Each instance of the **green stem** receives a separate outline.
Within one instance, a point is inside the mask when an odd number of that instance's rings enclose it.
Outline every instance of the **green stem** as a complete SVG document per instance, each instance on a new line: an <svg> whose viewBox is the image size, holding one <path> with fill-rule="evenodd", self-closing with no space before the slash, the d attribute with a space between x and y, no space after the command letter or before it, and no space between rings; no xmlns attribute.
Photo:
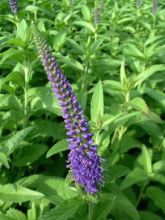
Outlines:
<svg viewBox="0 0 165 220"><path fill-rule="evenodd" d="M93 206L92 202L89 202L88 205L88 212L89 210L88 215L88 220L92 220L93 218Z"/></svg>
<svg viewBox="0 0 165 220"><path fill-rule="evenodd" d="M130 99L130 93L131 92L127 91L125 96L125 100L127 104L128 103Z"/></svg>
<svg viewBox="0 0 165 220"><path fill-rule="evenodd" d="M140 190L140 191L137 201L136 206L137 208L139 204L143 195L143 193L147 183L147 181L145 181L142 186Z"/></svg>
<svg viewBox="0 0 165 220"><path fill-rule="evenodd" d="M99 145L99 140L100 130L96 132L95 137L96 137L95 140L96 144Z"/></svg>
<svg viewBox="0 0 165 220"><path fill-rule="evenodd" d="M19 25L19 19L17 15L14 15L14 19L15 21L14 20L16 27L17 32L18 31Z"/></svg>
<svg viewBox="0 0 165 220"><path fill-rule="evenodd" d="M29 70L27 66L28 65L25 65L24 70L24 75L25 79L24 77L25 81L24 92L24 126L25 128L27 123L28 109L28 91L29 77Z"/></svg>
<svg viewBox="0 0 165 220"><path fill-rule="evenodd" d="M89 69L90 65L89 61L85 61L85 66L83 75L82 84L82 90L85 90L86 85L86 81Z"/></svg>
<svg viewBox="0 0 165 220"><path fill-rule="evenodd" d="M34 15L34 21L38 20L37 19L37 12L35 10Z"/></svg>

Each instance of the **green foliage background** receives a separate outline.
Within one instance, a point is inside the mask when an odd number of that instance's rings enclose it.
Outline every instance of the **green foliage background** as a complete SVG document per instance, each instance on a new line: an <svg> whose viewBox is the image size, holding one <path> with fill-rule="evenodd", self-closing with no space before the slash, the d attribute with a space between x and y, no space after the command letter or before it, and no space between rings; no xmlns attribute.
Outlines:
<svg viewBox="0 0 165 220"><path fill-rule="evenodd" d="M5 220L75 220L79 219L108 220L163 220L165 216L165 128L164 124L165 112L165 1L159 0L157 11L153 11L153 2L149 0L144 0L140 8L136 7L135 0L104 0L96 1L90 0L58 1L37 0L19 1L19 16L13 16L10 12L8 0L1 0L0 5L0 158L0 219ZM67 173L66 164L68 150L64 125L61 115L61 110L55 98L40 62L33 37L32 21L36 22L39 29L47 39L63 71L68 77L90 123L96 142L99 146L98 154L106 160L103 164L104 170L104 182L98 196L92 197L77 189ZM92 215L89 217L88 203L92 204L93 208Z"/></svg>

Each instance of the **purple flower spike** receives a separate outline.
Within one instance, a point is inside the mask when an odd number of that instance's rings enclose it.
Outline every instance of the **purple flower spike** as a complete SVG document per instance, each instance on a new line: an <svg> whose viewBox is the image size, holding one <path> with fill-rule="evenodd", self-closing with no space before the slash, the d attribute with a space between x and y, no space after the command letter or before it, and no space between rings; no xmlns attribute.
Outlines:
<svg viewBox="0 0 165 220"><path fill-rule="evenodd" d="M74 179L77 183L83 187L86 192L90 194L94 194L98 192L100 181L101 183L102 177L101 159L97 154L97 148L98 146L94 144L92 137L92 133L90 132L90 128L87 120L84 115L81 107L75 95L69 82L64 75L58 65L49 48L47 44L37 31L36 31L35 35L36 39L36 43L40 54L41 61L47 74L48 78L52 85L52 89L55 94L62 109L65 125L67 132L69 147L70 151L68 161L68 167L71 171Z"/></svg>
<svg viewBox="0 0 165 220"><path fill-rule="evenodd" d="M97 26L100 22L100 9L101 8L97 7L96 8L95 7L93 12L94 16L94 22Z"/></svg>
<svg viewBox="0 0 165 220"><path fill-rule="evenodd" d="M17 14L18 12L18 4L17 0L9 0L10 7L11 11L13 14Z"/></svg>
<svg viewBox="0 0 165 220"><path fill-rule="evenodd" d="M158 1L157 0L153 0L152 5L152 11L154 15L156 15L158 8Z"/></svg>

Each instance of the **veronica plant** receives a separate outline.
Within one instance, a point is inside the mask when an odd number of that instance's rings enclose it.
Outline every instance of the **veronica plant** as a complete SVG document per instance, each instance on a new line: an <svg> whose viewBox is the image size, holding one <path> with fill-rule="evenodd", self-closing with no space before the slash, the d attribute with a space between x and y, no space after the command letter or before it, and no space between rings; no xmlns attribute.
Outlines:
<svg viewBox="0 0 165 220"><path fill-rule="evenodd" d="M91 194L95 194L99 188L99 184L102 179L102 175L101 160L97 154L97 145L95 145L92 138L93 134L90 132L90 128L87 120L84 115L81 107L75 95L69 82L64 75L58 65L47 44L43 38L37 30L35 32L35 38L36 42L39 52L42 63L47 74L48 80L51 82L53 91L57 98L62 109L65 126L67 130L68 140L70 150L68 162L68 166L72 173L74 179L78 184L82 186L87 193Z"/></svg>
<svg viewBox="0 0 165 220"><path fill-rule="evenodd" d="M17 0L9 0L10 7L11 11L13 14L17 14L18 12L18 4Z"/></svg>

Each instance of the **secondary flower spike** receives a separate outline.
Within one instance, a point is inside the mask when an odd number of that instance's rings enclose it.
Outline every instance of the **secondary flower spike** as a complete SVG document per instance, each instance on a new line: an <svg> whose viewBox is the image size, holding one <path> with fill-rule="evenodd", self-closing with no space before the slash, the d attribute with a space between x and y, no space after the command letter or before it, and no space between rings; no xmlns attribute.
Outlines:
<svg viewBox="0 0 165 220"><path fill-rule="evenodd" d="M140 9L142 2L141 0L136 0L136 8L139 9Z"/></svg>
<svg viewBox="0 0 165 220"><path fill-rule="evenodd" d="M13 14L17 14L18 12L18 4L17 0L9 0L10 7L11 11Z"/></svg>
<svg viewBox="0 0 165 220"><path fill-rule="evenodd" d="M99 189L99 185L102 178L101 158L97 154L97 148L98 146L94 144L92 137L92 133L90 132L90 128L87 120L84 115L81 107L75 95L69 82L64 75L58 65L47 44L37 31L35 31L36 42L39 52L41 60L48 77L48 80L51 82L53 91L55 94L62 109L65 125L67 132L69 147L70 151L68 161L68 166L72 173L74 179L78 184L82 186L87 193L91 194L95 194Z"/></svg>

